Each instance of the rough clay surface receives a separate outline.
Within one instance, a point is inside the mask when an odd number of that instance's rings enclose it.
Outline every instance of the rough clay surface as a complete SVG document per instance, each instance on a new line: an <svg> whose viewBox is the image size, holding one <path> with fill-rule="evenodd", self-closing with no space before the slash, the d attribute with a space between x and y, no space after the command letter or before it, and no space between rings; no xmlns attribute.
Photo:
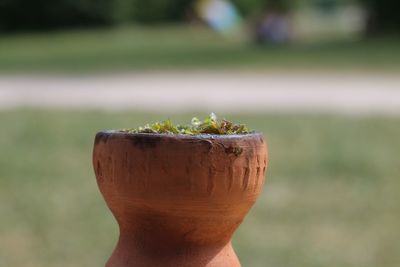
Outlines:
<svg viewBox="0 0 400 267"><path fill-rule="evenodd" d="M266 144L261 134L253 134L238 136L174 136L151 134L130 134L114 132L99 132L96 136L93 155L93 164L99 188L107 204L118 222L120 229L120 239L106 267L239 267L240 263L231 245L231 237L257 198L263 186L267 162Z"/></svg>

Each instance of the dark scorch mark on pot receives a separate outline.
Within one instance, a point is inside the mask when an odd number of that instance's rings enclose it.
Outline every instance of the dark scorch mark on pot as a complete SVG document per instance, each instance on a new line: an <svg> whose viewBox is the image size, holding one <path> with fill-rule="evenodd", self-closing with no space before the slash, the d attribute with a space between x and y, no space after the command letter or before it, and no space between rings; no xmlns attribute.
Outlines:
<svg viewBox="0 0 400 267"><path fill-rule="evenodd" d="M126 138L135 146L143 151L150 148L154 148L162 141L162 137L155 135L152 136L148 135L136 135L132 136L127 136Z"/></svg>
<svg viewBox="0 0 400 267"><path fill-rule="evenodd" d="M188 140L183 139L182 141L189 144L193 144L195 146L201 146L206 147L207 152L208 151L211 151L214 145L213 141L205 139L202 139L194 138L192 139L186 139Z"/></svg>
<svg viewBox="0 0 400 267"><path fill-rule="evenodd" d="M107 143L108 139L110 136L110 134L108 133L102 132L98 132L95 137L95 142L96 146L101 140L103 143Z"/></svg>
<svg viewBox="0 0 400 267"><path fill-rule="evenodd" d="M238 156L242 154L243 150L243 148L239 147L225 147L225 153L228 154L235 154L233 155Z"/></svg>

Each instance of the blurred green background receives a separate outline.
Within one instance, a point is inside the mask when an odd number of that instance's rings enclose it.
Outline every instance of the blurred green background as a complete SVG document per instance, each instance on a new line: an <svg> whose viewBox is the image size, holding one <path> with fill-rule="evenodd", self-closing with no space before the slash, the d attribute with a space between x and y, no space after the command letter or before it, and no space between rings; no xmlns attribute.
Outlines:
<svg viewBox="0 0 400 267"><path fill-rule="evenodd" d="M113 29L77 30L51 34L45 33L36 34L28 33L0 37L0 73L75 73L79 74L113 72L140 71L221 70L264 71L313 71L320 70L329 71L396 72L400 71L400 38L392 35L376 36L365 39L357 39L337 41L303 43L295 45L269 46L257 46L249 43L245 37L241 36L237 38L225 38L219 34L201 26L189 25L163 25L155 27L141 26L129 26Z"/></svg>
<svg viewBox="0 0 400 267"><path fill-rule="evenodd" d="M99 77L103 75L158 73L174 73L184 77L187 70L216 74L234 72L265 74L278 72L289 80L293 73L307 73L318 80L321 72L330 74L343 73L350 76L356 73L386 77L400 77L400 2L388 0L232 0L240 19L233 32L217 31L195 10L196 1L138 0L107 1L103 0L2 0L0 4L0 100L8 98L9 77L46 77L52 79L74 77ZM264 133L268 141L271 161L266 186L258 202L236 234L234 244L243 267L400 267L400 181L400 114L346 114L313 112L301 113L291 110L282 113L266 112L239 112L243 106L238 106L238 112L217 114L243 123ZM111 111L81 107L74 109L29 107L1 105L0 101L0 265L10 267L56 267L103 266L110 255L118 236L117 226L98 191L91 165L91 152L95 133L103 129L133 127L168 118L183 124L195 115L200 117L213 110L187 111L178 114L161 108L158 112L134 109ZM267 37L260 42L259 27L271 17L278 16L281 22L288 27L288 39L277 42ZM29 79L25 85L27 90L31 90ZM362 88L347 88L357 89L362 96Z"/></svg>

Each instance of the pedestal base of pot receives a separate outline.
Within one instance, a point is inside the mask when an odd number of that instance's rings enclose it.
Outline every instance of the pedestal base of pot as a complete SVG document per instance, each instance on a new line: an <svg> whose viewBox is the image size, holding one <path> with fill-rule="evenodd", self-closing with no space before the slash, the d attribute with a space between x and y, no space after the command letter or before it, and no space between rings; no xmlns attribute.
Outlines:
<svg viewBox="0 0 400 267"><path fill-rule="evenodd" d="M105 267L239 267L241 266L235 253L230 243L222 247L193 247L189 246L179 247L164 247L144 248L139 244L133 243L127 240L126 241L120 240L113 254L107 263Z"/></svg>

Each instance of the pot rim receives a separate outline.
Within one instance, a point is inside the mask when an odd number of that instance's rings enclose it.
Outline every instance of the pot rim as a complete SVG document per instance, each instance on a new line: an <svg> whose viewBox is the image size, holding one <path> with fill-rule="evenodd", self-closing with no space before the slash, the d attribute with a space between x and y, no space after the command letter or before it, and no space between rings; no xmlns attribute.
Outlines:
<svg viewBox="0 0 400 267"><path fill-rule="evenodd" d="M255 132L246 134L231 134L227 135L209 134L190 135L186 134L178 134L156 133L135 133L123 132L120 130L111 129L113 130L102 130L96 133L96 135L118 136L125 137L142 137L151 139L154 138L160 139L161 138L169 138L187 140L216 140L233 139L237 140L250 138L248 139L259 137L264 137L263 133L259 132Z"/></svg>

